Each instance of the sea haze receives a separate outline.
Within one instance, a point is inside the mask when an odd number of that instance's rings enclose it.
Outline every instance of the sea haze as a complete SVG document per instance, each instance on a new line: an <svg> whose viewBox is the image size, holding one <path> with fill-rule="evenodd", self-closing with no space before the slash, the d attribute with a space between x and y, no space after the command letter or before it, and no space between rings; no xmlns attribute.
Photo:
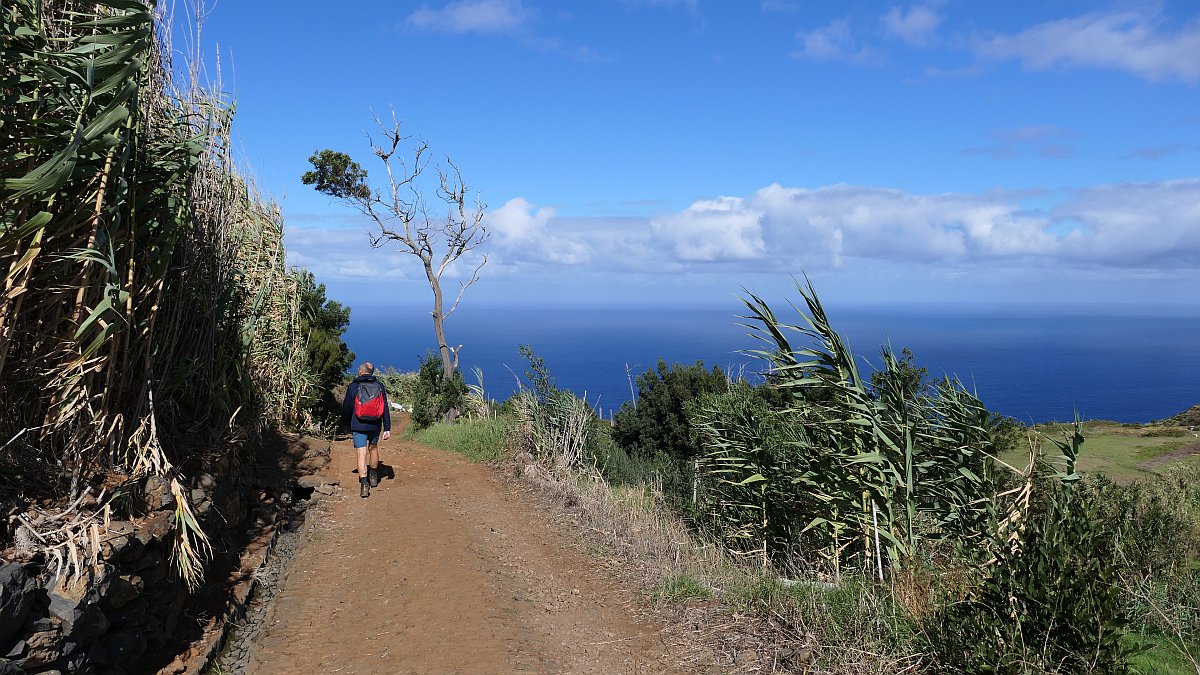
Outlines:
<svg viewBox="0 0 1200 675"><path fill-rule="evenodd" d="M827 309L831 322L859 356L864 375L880 363L880 345L909 348L932 376L955 375L978 394L988 408L1028 423L1073 419L1076 410L1084 418L1142 422L1168 417L1200 402L1200 306L1057 306L1013 305L888 307L859 305ZM529 365L518 355L518 345L527 344L544 359L559 386L586 396L606 416L631 398L627 366L634 378L658 362L691 364L701 359L706 365L757 374L762 363L739 352L759 345L738 322L741 308L732 302L728 308L665 309L462 307L445 324L451 345L463 344L459 366L472 384L472 367L482 368L487 395L498 400L508 397ZM359 360L414 371L421 355L436 348L427 309L408 307L354 307L346 339ZM781 304L773 308L784 323L803 324L802 318ZM797 334L793 347L807 346Z"/></svg>

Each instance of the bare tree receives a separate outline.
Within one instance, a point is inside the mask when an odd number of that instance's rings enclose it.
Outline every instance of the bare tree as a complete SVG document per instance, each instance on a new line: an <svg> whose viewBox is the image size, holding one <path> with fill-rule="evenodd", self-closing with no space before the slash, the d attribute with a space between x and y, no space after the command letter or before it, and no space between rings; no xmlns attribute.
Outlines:
<svg viewBox="0 0 1200 675"><path fill-rule="evenodd" d="M467 288L479 280L479 272L488 260L484 254L467 280L462 283L451 305L446 310L442 282L443 274L457 261L486 242L490 235L483 221L486 207L476 193L474 202L469 201L470 189L464 181L458 167L446 156L444 165L434 165L437 174L436 203L445 207L445 213L431 213L430 204L420 180L429 163L427 142L416 143L409 158L396 153L402 142L410 140L400 133L401 122L393 114L390 127L377 119L383 138L382 144L370 139L371 151L382 162L387 175L386 187L379 191L367 184L367 172L346 154L326 149L314 153L309 159L315 169L302 175L302 182L354 208L374 221L377 230L369 234L372 246L378 248L394 242L401 251L420 258L433 296L432 320L443 367L443 379L449 381L457 368L460 345L450 347L445 336L444 322L457 308Z"/></svg>

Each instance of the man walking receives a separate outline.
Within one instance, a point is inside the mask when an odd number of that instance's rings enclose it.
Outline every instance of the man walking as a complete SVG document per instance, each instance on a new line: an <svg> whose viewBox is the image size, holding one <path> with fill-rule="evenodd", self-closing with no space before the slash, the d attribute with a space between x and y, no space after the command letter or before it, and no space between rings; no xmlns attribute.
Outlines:
<svg viewBox="0 0 1200 675"><path fill-rule="evenodd" d="M383 440L390 439L390 408L385 387L373 376L374 366L368 362L359 367L356 378L349 384L343 404L343 421L351 430L357 457L361 498L367 498L371 488L379 485L379 456L378 445L381 435Z"/></svg>

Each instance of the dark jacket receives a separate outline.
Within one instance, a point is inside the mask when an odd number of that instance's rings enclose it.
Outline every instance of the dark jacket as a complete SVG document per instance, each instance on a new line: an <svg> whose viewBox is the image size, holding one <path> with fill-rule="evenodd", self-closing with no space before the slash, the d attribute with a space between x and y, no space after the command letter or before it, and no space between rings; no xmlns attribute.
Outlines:
<svg viewBox="0 0 1200 675"><path fill-rule="evenodd" d="M385 387L383 387L384 393L384 412L381 422L369 422L359 420L354 414L354 402L358 392L360 383L366 381L377 381L373 375L363 375L357 377L349 384L343 404L343 424L348 426L352 432L375 433L380 432L382 423L382 430L390 431L390 405Z"/></svg>

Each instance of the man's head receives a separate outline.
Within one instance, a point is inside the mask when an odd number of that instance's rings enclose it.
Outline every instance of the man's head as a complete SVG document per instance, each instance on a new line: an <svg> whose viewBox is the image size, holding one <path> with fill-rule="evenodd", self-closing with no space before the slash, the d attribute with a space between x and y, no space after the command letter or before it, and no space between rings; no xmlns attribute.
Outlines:
<svg viewBox="0 0 1200 675"><path fill-rule="evenodd" d="M369 362L365 362L358 368L357 374L360 376L373 374L374 368L373 364Z"/></svg>

